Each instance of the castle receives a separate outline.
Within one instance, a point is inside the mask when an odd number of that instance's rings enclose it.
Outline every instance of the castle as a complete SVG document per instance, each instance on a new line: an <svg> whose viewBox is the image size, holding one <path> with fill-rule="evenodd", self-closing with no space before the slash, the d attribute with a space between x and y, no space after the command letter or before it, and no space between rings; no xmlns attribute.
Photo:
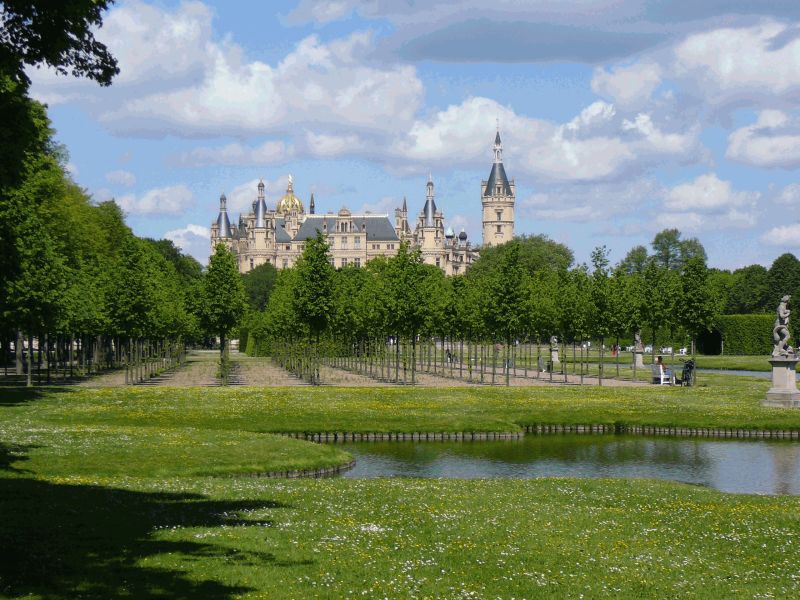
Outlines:
<svg viewBox="0 0 800 600"><path fill-rule="evenodd" d="M388 215L353 214L345 207L336 213L316 214L314 194L310 196L308 214L301 199L295 195L293 178L290 174L286 192L277 202L275 210L267 209L264 181L258 183L256 197L248 214L240 214L238 225L232 225L227 214L226 197L222 193L218 218L211 226L211 253L219 242L225 244L237 257L239 272L244 273L264 263L270 263L279 269L292 267L302 253L306 241L321 231L329 244L333 267L361 266L376 256L394 256L402 242L407 242L412 249L418 249L424 262L439 267L447 275L463 274L472 262L477 259L479 249L472 245L463 229L457 236L450 226L445 230L443 213L436 208L433 182L430 176L426 186L426 200L412 231L408 216L407 202L404 198L402 207L395 210L393 225ZM502 144L498 130L494 145L494 161L488 180L481 181L483 247L496 245L512 240L514 227L515 183L507 178L503 164Z"/></svg>

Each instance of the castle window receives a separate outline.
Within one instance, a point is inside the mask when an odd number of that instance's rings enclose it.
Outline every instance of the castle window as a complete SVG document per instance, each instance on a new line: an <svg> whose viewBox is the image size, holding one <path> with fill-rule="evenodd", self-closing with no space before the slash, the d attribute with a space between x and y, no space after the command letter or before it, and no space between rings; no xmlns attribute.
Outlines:
<svg viewBox="0 0 800 600"><path fill-rule="evenodd" d="M342 258L341 261L341 265L343 268L347 266L348 261L347 258Z"/></svg>
<svg viewBox="0 0 800 600"><path fill-rule="evenodd" d="M348 241L347 237L342 237L342 241L341 248L343 249L347 249L347 245Z"/></svg>
<svg viewBox="0 0 800 600"><path fill-rule="evenodd" d="M440 264L440 258L437 257L435 263L436 261L436 266L438 267L442 266Z"/></svg>
<svg viewBox="0 0 800 600"><path fill-rule="evenodd" d="M287 251L291 250L291 245L289 244L288 243L285 247L285 248Z"/></svg>
<svg viewBox="0 0 800 600"><path fill-rule="evenodd" d="M361 238L360 236L356 236L354 239L354 243L357 248L360 248L360 244Z"/></svg>
<svg viewBox="0 0 800 600"><path fill-rule="evenodd" d="M282 268L286 269L288 266L288 259L283 259L282 264Z"/></svg>
<svg viewBox="0 0 800 600"><path fill-rule="evenodd" d="M502 227L501 225L497 225L497 233L502 233Z"/></svg>
<svg viewBox="0 0 800 600"><path fill-rule="evenodd" d="M498 221L502 220L502 211L496 211L497 219Z"/></svg>
<svg viewBox="0 0 800 600"><path fill-rule="evenodd" d="M333 267L334 265L334 260L335 259L331 258L329 260L330 265Z"/></svg>
<svg viewBox="0 0 800 600"><path fill-rule="evenodd" d="M359 258L355 258L354 260L354 264L355 266L360 268L361 266L361 259Z"/></svg>
<svg viewBox="0 0 800 600"><path fill-rule="evenodd" d="M501 193L502 188L499 184L497 187L497 192L496 192L498 196L501 195L502 191Z"/></svg>
<svg viewBox="0 0 800 600"><path fill-rule="evenodd" d="M249 261L251 271L254 267L254 260L252 258Z"/></svg>

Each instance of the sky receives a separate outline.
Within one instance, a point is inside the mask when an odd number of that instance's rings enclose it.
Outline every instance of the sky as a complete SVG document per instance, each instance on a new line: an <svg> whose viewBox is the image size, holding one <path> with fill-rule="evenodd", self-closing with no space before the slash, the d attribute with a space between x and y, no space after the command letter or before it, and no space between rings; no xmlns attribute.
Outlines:
<svg viewBox="0 0 800 600"><path fill-rule="evenodd" d="M295 193L306 202L313 191L318 212L349 210L392 215L407 196L410 214L422 211L429 174L447 225L481 243L480 181L489 175L495 131L499 124L507 174L516 180L516 234L543 234L572 248L578 262L588 262L592 249L605 244L614 263L636 245L648 245L658 231L672 226L705 245L710 266L732 269L755 263L768 265L783 252L800 253L800 68L800 2L793 0L460 0L182 1L119 0L106 14L97 36L119 60L120 73L109 88L42 69L31 69L32 95L47 104L59 142L67 146L71 176L98 201L116 199L137 235L170 239L205 264L209 253L209 229L224 191L234 223L255 197L257 180L264 178L268 207L274 208L292 173Z"/></svg>

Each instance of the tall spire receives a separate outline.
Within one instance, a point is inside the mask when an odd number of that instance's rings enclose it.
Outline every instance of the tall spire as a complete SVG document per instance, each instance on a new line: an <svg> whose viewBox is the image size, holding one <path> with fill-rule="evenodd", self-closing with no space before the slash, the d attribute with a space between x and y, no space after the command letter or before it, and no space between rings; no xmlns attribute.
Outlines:
<svg viewBox="0 0 800 600"><path fill-rule="evenodd" d="M435 219L436 207L434 199L434 186L431 173L426 187L427 190L426 201L424 208L424 226L431 227L435 225Z"/></svg>
<svg viewBox="0 0 800 600"><path fill-rule="evenodd" d="M310 214L315 214L315 203L314 194L315 193L311 192L310 199L310 204L309 206L310 210Z"/></svg>
<svg viewBox="0 0 800 600"><path fill-rule="evenodd" d="M403 199L402 211L403 213L407 213L407 203L405 195Z"/></svg>
<svg viewBox="0 0 800 600"><path fill-rule="evenodd" d="M265 198L265 186L262 179L257 186L258 192L258 196L255 205L255 228L265 228L266 226L265 220L267 208Z"/></svg>
<svg viewBox="0 0 800 600"><path fill-rule="evenodd" d="M494 163L503 163L502 152L502 144L499 132L499 120L498 123L494 145Z"/></svg>
<svg viewBox="0 0 800 600"><path fill-rule="evenodd" d="M226 206L227 200L225 195L223 192L220 197L220 210L217 221L218 231L218 237L226 239L231 238L231 228Z"/></svg>

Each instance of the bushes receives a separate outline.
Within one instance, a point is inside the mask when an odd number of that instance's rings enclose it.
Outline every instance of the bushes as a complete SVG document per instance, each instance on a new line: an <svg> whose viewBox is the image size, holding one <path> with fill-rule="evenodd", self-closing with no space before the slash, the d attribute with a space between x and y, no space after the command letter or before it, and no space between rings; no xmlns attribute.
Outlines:
<svg viewBox="0 0 800 600"><path fill-rule="evenodd" d="M724 341L724 353L734 355L766 355L771 354L773 346L772 333L775 317L770 314L751 314L749 315L727 315L719 316L716 321L716 327L721 334Z"/></svg>

